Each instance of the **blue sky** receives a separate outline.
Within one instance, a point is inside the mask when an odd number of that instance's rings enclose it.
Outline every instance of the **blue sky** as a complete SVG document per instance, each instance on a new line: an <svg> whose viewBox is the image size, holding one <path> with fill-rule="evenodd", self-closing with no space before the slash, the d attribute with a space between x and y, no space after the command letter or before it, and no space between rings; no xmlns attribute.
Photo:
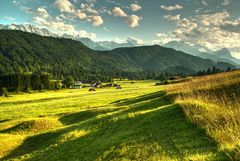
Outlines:
<svg viewBox="0 0 240 161"><path fill-rule="evenodd" d="M66 33L83 37L88 37L96 41L111 40L121 42L130 39L139 44L163 44L170 41L177 40L182 40L189 43L202 45L214 50L225 47L229 48L234 55L240 57L240 9L239 0L127 0L40 0L0 0L0 24L21 24L28 23L39 27L46 28L53 32L60 34Z"/></svg>

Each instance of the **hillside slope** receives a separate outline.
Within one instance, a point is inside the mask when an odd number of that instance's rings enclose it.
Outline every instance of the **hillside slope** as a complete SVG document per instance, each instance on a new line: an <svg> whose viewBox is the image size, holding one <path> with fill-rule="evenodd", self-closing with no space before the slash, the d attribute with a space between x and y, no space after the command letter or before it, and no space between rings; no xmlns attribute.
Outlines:
<svg viewBox="0 0 240 161"><path fill-rule="evenodd" d="M15 71L19 70L19 68L24 71L37 71L42 70L47 71L54 74L60 73L64 75L68 74L71 75L80 75L85 72L93 72L93 73L97 70L106 72L117 71L134 71L138 69L134 64L127 62L120 56L114 56L109 54L105 54L101 53L101 55L83 45L82 43L68 39L48 37L43 37L38 35L16 31L6 31L2 30L0 33L0 72L4 74L11 73Z"/></svg>
<svg viewBox="0 0 240 161"><path fill-rule="evenodd" d="M229 67L234 68L233 65L226 63L215 63L212 61L193 56L171 49L158 46L151 46L127 48L120 48L115 50L104 52L91 50L78 41L74 41L69 39L48 37L44 37L33 34L16 31L0 30L0 73L7 74L19 71L46 71L55 75L70 75L80 77L84 75L92 76L101 75L105 75L112 76L116 73L141 71L148 70L156 70L163 71L172 67L181 66L190 70L196 71L205 69L214 66L221 67L221 69L226 69Z"/></svg>
<svg viewBox="0 0 240 161"><path fill-rule="evenodd" d="M162 47L157 45L153 46L146 46L138 47L126 48L122 48L116 49L111 51L112 54L119 55L123 56L125 59L133 61L137 64L141 66L142 69L146 69L149 70L153 69L162 70L166 70L166 69L180 66L196 71L203 70L207 68L215 66L221 69L225 69L226 66L234 67L233 65L226 63L224 63L220 62L216 63L208 59L203 59L199 57L194 56L169 48Z"/></svg>
<svg viewBox="0 0 240 161"><path fill-rule="evenodd" d="M240 94L240 71L229 72L208 76L192 78L185 81L188 81L178 84L167 86L166 89L168 93L173 95L176 101L182 108L188 119L196 124L200 127L206 130L207 134L212 138L218 142L221 147L221 149L228 153L232 158L234 160L240 160L240 108L240 100L239 102Z"/></svg>

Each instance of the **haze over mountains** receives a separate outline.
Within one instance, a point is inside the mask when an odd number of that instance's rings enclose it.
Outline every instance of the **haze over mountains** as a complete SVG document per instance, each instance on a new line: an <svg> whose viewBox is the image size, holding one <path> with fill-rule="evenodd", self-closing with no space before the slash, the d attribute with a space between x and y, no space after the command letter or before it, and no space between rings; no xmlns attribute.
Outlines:
<svg viewBox="0 0 240 161"><path fill-rule="evenodd" d="M218 51L214 51L207 48L203 46L197 45L190 45L182 41L172 41L170 42L165 44L164 46L167 47L172 48L179 51L182 51L189 54L200 57L206 59L210 59L216 62L221 62L219 61L226 62L239 66L240 64L240 60L232 56L231 52L226 48L224 48Z"/></svg>
<svg viewBox="0 0 240 161"><path fill-rule="evenodd" d="M18 25L13 24L9 25L0 25L0 29L11 30L18 30L26 32L33 33L43 36L61 37L76 40L81 42L88 47L94 50L104 51L108 50L112 50L117 48L128 47L135 47L140 45L136 43L130 39L125 40L127 41L121 43L113 41L106 41L96 42L93 40L87 37L83 37L79 35L70 35L68 34L58 35L49 31L50 30L43 28L39 28L28 24ZM230 52L227 48L224 48L218 51L213 51L204 46L191 44L191 45L182 41L172 41L162 45L165 47L172 48L179 51L182 51L188 54L206 59L210 59L215 62L225 62L238 66L240 65L240 60L232 56Z"/></svg>

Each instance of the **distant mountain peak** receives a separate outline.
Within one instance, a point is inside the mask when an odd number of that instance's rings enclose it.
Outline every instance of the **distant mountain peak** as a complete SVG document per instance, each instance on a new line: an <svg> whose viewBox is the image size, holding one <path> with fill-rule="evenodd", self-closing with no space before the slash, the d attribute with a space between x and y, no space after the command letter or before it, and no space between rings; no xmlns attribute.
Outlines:
<svg viewBox="0 0 240 161"><path fill-rule="evenodd" d="M127 47L132 47L137 46L133 43L128 41L122 43L118 43L113 41L107 41L97 42L87 37L82 37L82 36L78 34L76 35L72 35L65 33L61 35L58 35L51 32L47 29L45 28L41 28L28 24L19 24L21 25L14 24L6 25L0 24L0 29L11 30L19 30L25 32L33 33L37 34L41 36L45 36L60 37L67 38L82 42L84 45L92 49L97 50L111 50L116 48Z"/></svg>
<svg viewBox="0 0 240 161"><path fill-rule="evenodd" d="M191 55L198 56L200 56L202 52L203 51L208 52L212 52L211 50L203 46L195 44L192 44L188 42L180 41L173 41L169 42L163 45L166 47L173 48L173 49L182 51Z"/></svg>
<svg viewBox="0 0 240 161"><path fill-rule="evenodd" d="M224 48L220 50L214 52L213 55L220 56L218 57L225 58L233 58L232 54L231 53L227 48Z"/></svg>
<svg viewBox="0 0 240 161"><path fill-rule="evenodd" d="M231 55L230 51L226 48L224 46L224 48L219 51L222 51L223 52Z"/></svg>
<svg viewBox="0 0 240 161"><path fill-rule="evenodd" d="M48 36L57 37L59 36L51 32L47 29L45 28L41 28L28 24L24 24L20 25L16 24L12 23L14 24L6 25L0 25L0 29L11 30L17 30L25 32L33 33L43 36Z"/></svg>

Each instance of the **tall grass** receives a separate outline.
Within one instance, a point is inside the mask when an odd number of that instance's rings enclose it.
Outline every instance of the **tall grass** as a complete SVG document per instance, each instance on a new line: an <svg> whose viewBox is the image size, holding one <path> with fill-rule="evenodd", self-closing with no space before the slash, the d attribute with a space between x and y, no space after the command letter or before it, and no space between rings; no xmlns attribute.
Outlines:
<svg viewBox="0 0 240 161"><path fill-rule="evenodd" d="M188 118L202 128L206 130L207 134L218 142L221 147L221 149L227 152L236 159L240 159L239 157L240 143L240 71L233 71L209 76L197 77L191 79L186 82L178 84L168 85L166 88L168 92L173 96L176 102L182 107L185 114Z"/></svg>

